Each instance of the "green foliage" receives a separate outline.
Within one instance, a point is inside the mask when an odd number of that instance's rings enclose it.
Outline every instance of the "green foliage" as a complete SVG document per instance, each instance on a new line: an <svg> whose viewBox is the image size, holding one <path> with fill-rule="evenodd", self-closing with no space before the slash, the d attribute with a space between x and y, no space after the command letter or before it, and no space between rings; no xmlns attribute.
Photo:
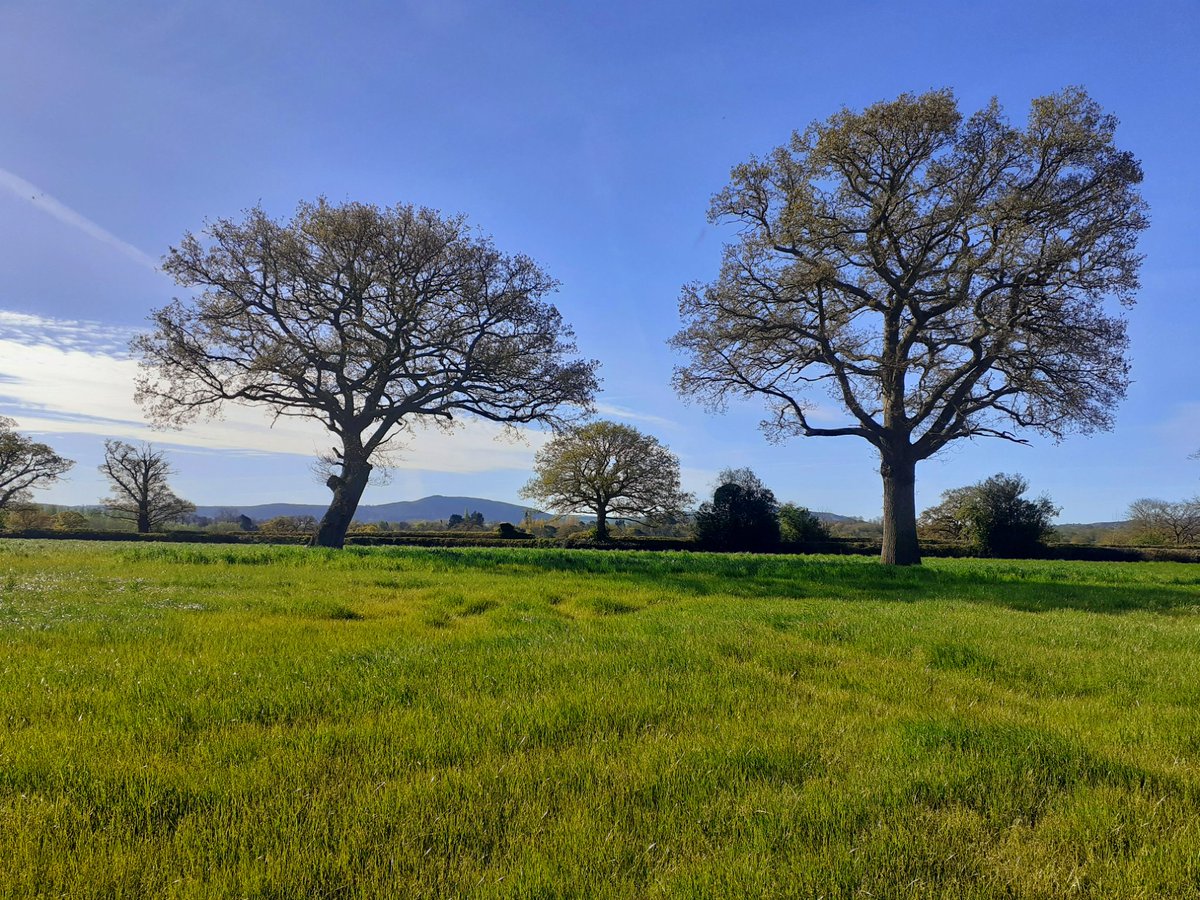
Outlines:
<svg viewBox="0 0 1200 900"><path fill-rule="evenodd" d="M596 515L595 536L600 542L608 539L607 517L614 516L649 521L677 516L693 499L680 488L679 459L655 438L627 425L609 421L598 421L570 429L557 436L538 452L535 462L535 477L521 490L523 495L560 514L588 512Z"/></svg>
<svg viewBox="0 0 1200 900"><path fill-rule="evenodd" d="M1029 897L1080 896L1166 898L1193 896L1200 853L1200 781L1194 711L1200 702L1200 660L1195 653L1200 567L932 559L919 569L889 570L865 559L682 553L353 548L337 553L304 548L6 541L1 543L0 692L0 895L26 897L600 897Z"/></svg>
<svg viewBox="0 0 1200 900"><path fill-rule="evenodd" d="M999 557L1018 557L1036 554L1053 531L1052 518L1061 511L1044 495L1032 500L1022 496L1028 489L1028 482L1021 476L998 473L974 485L947 490L943 494L941 503L923 512L919 524L928 536L968 542L984 555Z"/></svg>
<svg viewBox="0 0 1200 900"><path fill-rule="evenodd" d="M479 530L483 528L485 523L484 517L481 512L473 512L469 511L463 514L451 514L446 521L446 527L450 530Z"/></svg>
<svg viewBox="0 0 1200 900"><path fill-rule="evenodd" d="M52 515L52 527L56 530L72 532L80 532L90 528L91 524L87 516L75 510L64 510Z"/></svg>
<svg viewBox="0 0 1200 900"><path fill-rule="evenodd" d="M800 544L829 540L831 534L825 524L806 508L789 502L779 506L778 517L781 538L784 542Z"/></svg>
<svg viewBox="0 0 1200 900"><path fill-rule="evenodd" d="M6 531L16 533L33 530L48 530L54 526L54 520L52 516L34 504L21 504L16 506L3 509L4 515L4 527Z"/></svg>
<svg viewBox="0 0 1200 900"><path fill-rule="evenodd" d="M718 486L714 492L713 499L701 505L695 516L696 539L705 547L722 550L767 550L776 547L780 540L780 524L778 518L778 505L774 495L749 468L723 470L718 476Z"/></svg>
<svg viewBox="0 0 1200 900"><path fill-rule="evenodd" d="M245 529L241 523L234 521L216 521L207 526L205 530L209 533L223 535L235 535L245 533Z"/></svg>

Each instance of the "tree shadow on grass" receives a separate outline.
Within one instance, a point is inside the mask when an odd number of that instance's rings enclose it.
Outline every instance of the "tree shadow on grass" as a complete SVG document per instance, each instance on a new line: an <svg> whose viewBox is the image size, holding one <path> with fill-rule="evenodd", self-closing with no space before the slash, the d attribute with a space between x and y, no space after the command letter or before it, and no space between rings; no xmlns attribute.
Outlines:
<svg viewBox="0 0 1200 900"><path fill-rule="evenodd" d="M1116 563L1025 560L938 559L916 567L887 567L864 557L494 548L351 548L335 553L306 553L304 548L256 548L248 552L154 547L154 554L181 562L233 560L242 564L277 563L356 570L420 572L473 572L542 579L581 579L594 588L596 577L636 589L694 597L732 596L735 600L812 598L884 602L954 601L987 604L1027 612L1073 610L1109 614L1144 612L1180 615L1200 607L1200 566L1180 563Z"/></svg>
<svg viewBox="0 0 1200 900"><path fill-rule="evenodd" d="M508 550L438 552L429 560L440 566L552 578L598 576L633 587L696 597L731 595L738 599L801 598L896 602L946 601L988 604L1025 612L1073 610L1107 614L1146 612L1179 615L1200 607L1200 567L1173 564L1084 563L1026 560L937 560L931 565L901 568L885 567L873 560L850 557L788 556L737 554L547 551L525 551L516 557Z"/></svg>
<svg viewBox="0 0 1200 900"><path fill-rule="evenodd" d="M962 594L947 598L999 606L1018 611L1038 613L1059 610L1074 610L1106 614L1122 614L1136 612L1148 612L1172 615L1183 615L1200 608L1200 593L1193 589L1127 585L1073 585L1050 582L999 586L983 591L977 586L965 586Z"/></svg>
<svg viewBox="0 0 1200 900"><path fill-rule="evenodd" d="M827 598L854 601L884 601L908 603L924 601L966 602L992 605L1018 611L1039 613L1060 610L1073 610L1104 614L1147 612L1171 615L1185 615L1200 608L1200 567L1175 566L1167 567L1139 564L988 560L938 560L935 565L892 569L869 559L763 558L760 564L745 560L728 565L725 573L717 563L705 578L689 573L658 573L656 583L685 592L705 595L725 592L748 598ZM642 576L630 572L633 581Z"/></svg>
<svg viewBox="0 0 1200 900"><path fill-rule="evenodd" d="M1200 570L1181 578L1143 569L1115 573L1110 567L1129 564L1088 564L1082 567L1053 563L969 560L950 567L912 569L900 582L892 582L887 570L881 567L859 573L858 577L830 585L833 595L855 600L939 601L987 604L1018 611L1039 613L1060 610L1073 610L1105 614L1148 612L1172 615L1184 615L1200 607Z"/></svg>

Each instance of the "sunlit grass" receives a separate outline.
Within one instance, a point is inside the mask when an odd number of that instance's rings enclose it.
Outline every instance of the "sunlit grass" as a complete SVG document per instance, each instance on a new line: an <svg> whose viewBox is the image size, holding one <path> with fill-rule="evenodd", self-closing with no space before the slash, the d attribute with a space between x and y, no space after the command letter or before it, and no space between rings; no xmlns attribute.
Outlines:
<svg viewBox="0 0 1200 900"><path fill-rule="evenodd" d="M4 542L0 547L0 896L93 897L1200 897L1200 566L934 560L917 570L887 570L866 559L483 549L310 549Z"/></svg>

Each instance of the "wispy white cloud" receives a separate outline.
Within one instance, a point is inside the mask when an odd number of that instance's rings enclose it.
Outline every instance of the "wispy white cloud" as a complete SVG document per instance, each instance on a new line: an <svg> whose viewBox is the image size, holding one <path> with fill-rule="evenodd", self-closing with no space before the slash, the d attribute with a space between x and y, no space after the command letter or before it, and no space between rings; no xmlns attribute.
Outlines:
<svg viewBox="0 0 1200 900"><path fill-rule="evenodd" d="M135 246L123 240L26 180L7 170L0 168L0 187L61 222L82 232L114 249L142 266L157 270L157 262L150 256Z"/></svg>
<svg viewBox="0 0 1200 900"><path fill-rule="evenodd" d="M648 424L666 428L674 428L679 424L670 419L655 415L636 411L614 404L598 403L595 408L599 414L617 419Z"/></svg>
<svg viewBox="0 0 1200 900"><path fill-rule="evenodd" d="M53 319L37 315L0 309L0 340L7 340L30 345L45 344L63 349L74 349L118 356L123 355L136 331L131 328L84 320Z"/></svg>
<svg viewBox="0 0 1200 900"><path fill-rule="evenodd" d="M220 419L196 423L180 430L155 430L145 422L133 397L137 363L115 348L127 345L129 331L85 322L57 320L0 311L0 414L12 416L24 432L51 434L85 434L163 444L210 453L288 454L309 457L331 446L331 436L319 423L283 417L274 421L263 408L229 405ZM533 429L520 429L515 435L497 424L472 421L447 434L438 428L416 428L397 443L392 458L399 468L454 473L476 473L508 469L529 469L536 450L547 436Z"/></svg>

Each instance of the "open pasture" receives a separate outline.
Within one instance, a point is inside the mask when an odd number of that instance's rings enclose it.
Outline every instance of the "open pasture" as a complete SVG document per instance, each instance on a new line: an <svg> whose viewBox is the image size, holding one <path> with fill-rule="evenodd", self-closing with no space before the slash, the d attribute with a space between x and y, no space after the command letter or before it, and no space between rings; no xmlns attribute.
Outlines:
<svg viewBox="0 0 1200 900"><path fill-rule="evenodd" d="M1200 897L1200 565L943 560L892 571L868 559L573 551L149 546L7 541L0 545L0 897L144 897Z"/></svg>

